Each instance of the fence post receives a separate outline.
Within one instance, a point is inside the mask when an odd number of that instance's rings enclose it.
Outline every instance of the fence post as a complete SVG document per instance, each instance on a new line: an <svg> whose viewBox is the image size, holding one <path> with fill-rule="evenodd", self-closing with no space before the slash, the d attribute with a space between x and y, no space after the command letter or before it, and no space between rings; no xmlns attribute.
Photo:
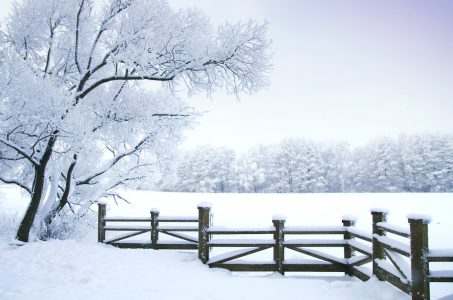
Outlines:
<svg viewBox="0 0 453 300"><path fill-rule="evenodd" d="M283 265L284 257L284 232L283 232L285 221L285 217L281 216L274 216L272 221L275 228L274 237L275 241L274 252L274 260L276 264L276 268L279 273L283 275L284 275L284 269Z"/></svg>
<svg viewBox="0 0 453 300"><path fill-rule="evenodd" d="M158 235L159 237L158 230L158 224L159 226L158 218L160 213L158 209L151 209L150 213L151 215L151 239L152 249L158 250Z"/></svg>
<svg viewBox="0 0 453 300"><path fill-rule="evenodd" d="M429 277L428 279L429 274L428 247L428 225L430 221L428 217L414 216L409 216L408 221L410 225L410 237L411 259L411 269L412 283L411 287L412 291L412 300L430 300Z"/></svg>
<svg viewBox="0 0 453 300"><path fill-rule="evenodd" d="M375 209L371 211L372 217L372 232L373 236L372 243L372 269L373 275L377 277L379 280L384 281L384 280L378 271L378 265L376 260L381 258L381 260L385 259L385 254L384 249L377 239L377 236L384 236L385 234L384 230L379 229L377 224L381 222L386 222L387 211Z"/></svg>
<svg viewBox="0 0 453 300"><path fill-rule="evenodd" d="M351 276L352 276L351 266L350 268L349 263L347 260L354 256L354 252L352 248L349 244L349 241L352 237L349 231L348 232L349 227L351 227L355 225L355 219L351 217L346 217L346 216L342 218L342 223L345 228L344 239L346 243L344 247L344 258L346 259L346 263L345 274Z"/></svg>
<svg viewBox="0 0 453 300"><path fill-rule="evenodd" d="M198 247L198 257L205 265L209 259L209 248L208 244L209 240L209 235L208 231L210 224L210 211L211 207L210 204L204 203L198 205L199 215L199 220L198 239L199 243Z"/></svg>
<svg viewBox="0 0 453 300"><path fill-rule="evenodd" d="M105 224L106 208L106 204L104 203L98 203L98 242L104 242L105 238L105 228L106 222Z"/></svg>

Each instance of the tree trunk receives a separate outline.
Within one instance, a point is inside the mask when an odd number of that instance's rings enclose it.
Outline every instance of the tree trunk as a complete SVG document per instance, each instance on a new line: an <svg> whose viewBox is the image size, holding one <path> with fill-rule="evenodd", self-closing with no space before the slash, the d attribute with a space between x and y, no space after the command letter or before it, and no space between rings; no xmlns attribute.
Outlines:
<svg viewBox="0 0 453 300"><path fill-rule="evenodd" d="M64 192L57 205L54 205L44 219L45 226L48 227L56 216L64 207L68 202L70 192L71 188L71 184L72 174L75 166L77 162L77 155L74 155L74 160L71 164L66 175L66 182Z"/></svg>
<svg viewBox="0 0 453 300"><path fill-rule="evenodd" d="M32 190L32 195L30 203L24 216L19 226L18 233L17 231L16 239L23 242L29 242L29 234L36 216L36 214L40 204L44 187L45 179L46 168L51 156L56 138L53 134L49 139L47 146L41 159L38 165L35 165L35 173L33 185ZM58 132L54 132L55 135Z"/></svg>

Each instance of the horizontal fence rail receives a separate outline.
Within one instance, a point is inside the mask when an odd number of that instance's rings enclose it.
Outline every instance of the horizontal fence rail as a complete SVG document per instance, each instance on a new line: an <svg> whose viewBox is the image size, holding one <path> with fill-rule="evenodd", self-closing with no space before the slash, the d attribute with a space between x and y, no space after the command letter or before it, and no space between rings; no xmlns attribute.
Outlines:
<svg viewBox="0 0 453 300"><path fill-rule="evenodd" d="M453 269L429 271L430 264L441 263L453 263L453 250L428 249L428 229L429 219L419 216L408 217L409 228L397 226L387 222L387 212L380 210L372 210L372 232L368 233L355 227L355 220L344 217L340 226L285 226L286 219L274 216L271 226L258 228L236 228L212 226L211 206L204 204L198 205L198 217L181 217L161 216L158 210L152 209L148 218L106 217L106 204L99 204L98 213L98 241L122 248L183 249L198 250L198 257L205 264L212 268L223 268L232 271L252 272L257 271L286 273L284 272L342 272L365 281L374 276L380 280L388 282L411 296L413 300L430 300L429 282L453 282ZM263 251L272 251L272 259L267 261L242 260ZM149 238L144 241L131 241L127 239L147 233ZM304 258L286 259L284 255L289 253L302 254ZM106 239L106 232L125 232L124 234ZM211 257L211 252L217 249L227 251ZM174 240L164 241L159 238L161 234L169 236ZM334 249L334 254L330 253L330 249Z"/></svg>

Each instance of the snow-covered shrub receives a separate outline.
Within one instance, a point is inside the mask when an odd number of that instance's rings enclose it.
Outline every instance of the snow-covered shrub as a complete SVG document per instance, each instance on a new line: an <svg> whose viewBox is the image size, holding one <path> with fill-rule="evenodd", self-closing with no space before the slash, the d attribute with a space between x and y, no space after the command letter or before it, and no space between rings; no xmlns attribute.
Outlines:
<svg viewBox="0 0 453 300"><path fill-rule="evenodd" d="M47 226L46 227L43 223L40 229L39 239L49 239L75 239L77 240L82 238L90 232L91 232L96 228L97 224L97 216L95 212L89 210L88 212L82 215L74 214L66 212L62 212L57 215L53 218L52 223Z"/></svg>

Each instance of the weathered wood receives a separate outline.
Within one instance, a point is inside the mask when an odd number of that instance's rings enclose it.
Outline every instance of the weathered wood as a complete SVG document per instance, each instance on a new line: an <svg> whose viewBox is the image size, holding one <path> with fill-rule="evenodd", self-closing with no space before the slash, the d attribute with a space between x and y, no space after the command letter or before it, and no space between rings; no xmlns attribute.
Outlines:
<svg viewBox="0 0 453 300"><path fill-rule="evenodd" d="M449 282L453 282L453 271L449 270L450 271L438 271L432 272L428 278L430 282L445 282L443 283Z"/></svg>
<svg viewBox="0 0 453 300"><path fill-rule="evenodd" d="M169 216L164 216L166 217L159 217L158 220L159 222L164 223L170 222L177 223L193 222L196 223L198 222L198 218L196 217L183 217L177 216L173 217Z"/></svg>
<svg viewBox="0 0 453 300"><path fill-rule="evenodd" d="M168 231L163 230L162 233L173 237L187 241L195 243L198 243L198 240L196 238L186 235L180 233L176 233Z"/></svg>
<svg viewBox="0 0 453 300"><path fill-rule="evenodd" d="M150 211L151 217L151 241L152 247L154 250L158 250L158 243L159 233L158 229L159 223L158 219L159 217L159 212L157 209L153 209Z"/></svg>
<svg viewBox="0 0 453 300"><path fill-rule="evenodd" d="M209 234L222 235L245 235L266 234L273 234L275 233L275 229L255 229L251 228L245 229L224 229L226 228L219 229L213 228L209 228L208 231Z"/></svg>
<svg viewBox="0 0 453 300"><path fill-rule="evenodd" d="M274 237L275 243L273 257L274 255L274 260L276 264L277 272L281 273L280 274L284 275L283 263L284 259L284 233L283 233L285 221L284 219L274 219L272 221L275 228Z"/></svg>
<svg viewBox="0 0 453 300"><path fill-rule="evenodd" d="M272 263L257 263L249 264L235 263L237 264L231 263L222 263L218 264L212 264L208 266L211 268L221 268L229 270L234 272L272 272L277 271L276 265Z"/></svg>
<svg viewBox="0 0 453 300"><path fill-rule="evenodd" d="M390 233L403 237L408 238L410 237L410 234L407 233L402 231L399 231L387 226L386 225L384 222L383 224L379 224L376 226L378 226L380 230Z"/></svg>
<svg viewBox="0 0 453 300"><path fill-rule="evenodd" d="M293 227L295 226L284 227L284 234L293 234L297 235L301 234L306 235L321 235L328 234L326 235L339 234L343 234L346 230L344 227L340 226L318 226L314 227L308 226L302 226Z"/></svg>
<svg viewBox="0 0 453 300"><path fill-rule="evenodd" d="M352 266L351 271L352 276L356 277L362 281L368 281L370 278L370 276L364 272L359 269L360 268L353 267Z"/></svg>
<svg viewBox="0 0 453 300"><path fill-rule="evenodd" d="M134 218L120 217L107 217L106 216L105 221L110 222L149 222L151 221L151 217L141 218L132 217Z"/></svg>
<svg viewBox="0 0 453 300"><path fill-rule="evenodd" d="M212 258L208 261L208 265L215 264L220 264L242 257L262 251L268 249L273 246L266 246L268 247L263 247L249 248L237 251L234 252L229 254L229 253L217 256L217 257Z"/></svg>
<svg viewBox="0 0 453 300"><path fill-rule="evenodd" d="M382 280L388 282L407 294L411 294L411 286L408 282L404 282L398 277L382 268L378 266L377 268L378 278L382 278Z"/></svg>
<svg viewBox="0 0 453 300"><path fill-rule="evenodd" d="M343 247L346 243L346 241L342 240L327 240L305 239L295 239L293 240L289 240L284 242L285 247L286 246L303 247Z"/></svg>
<svg viewBox="0 0 453 300"><path fill-rule="evenodd" d="M198 252L198 257L205 265L209 259L209 248L208 244L209 240L209 235L208 230L211 224L210 215L210 206L206 205L199 205L198 208L199 213L198 224L199 225L198 236L199 245Z"/></svg>
<svg viewBox="0 0 453 300"><path fill-rule="evenodd" d="M345 265L345 260L343 259L337 258L328 254L320 252L320 251L306 249L295 247L286 247L289 249L303 254L308 255L313 257L330 263L335 264Z"/></svg>
<svg viewBox="0 0 453 300"><path fill-rule="evenodd" d="M407 275L406 274L403 269L399 264L394 257L395 254L392 254L392 252L387 250L385 250L386 256L391 262L393 265L404 279L408 281L410 279L407 277L411 275Z"/></svg>
<svg viewBox="0 0 453 300"><path fill-rule="evenodd" d="M149 231L151 230L149 226L124 226L120 227L114 226L108 226L108 225L104 227L105 232L106 231L140 231L145 230Z"/></svg>
<svg viewBox="0 0 453 300"><path fill-rule="evenodd" d="M184 227L180 226L160 226L156 229L160 232L166 231L167 232L174 232L172 231L181 232L198 232L198 226L188 226Z"/></svg>
<svg viewBox="0 0 453 300"><path fill-rule="evenodd" d="M444 255L438 254L429 254L428 257L429 262L453 262L453 256Z"/></svg>
<svg viewBox="0 0 453 300"><path fill-rule="evenodd" d="M348 265L352 267L355 266L360 266L367 263L371 262L372 260L371 256L366 255L364 256L353 256L352 258L348 259Z"/></svg>
<svg viewBox="0 0 453 300"><path fill-rule="evenodd" d="M268 240L260 240L236 239L232 240L226 239L222 239L218 240L216 239L208 242L207 245L210 247L264 247L272 245L272 246L276 244L274 239Z"/></svg>
<svg viewBox="0 0 453 300"><path fill-rule="evenodd" d="M410 241L411 255L412 296L412 300L429 300L430 298L429 280L428 243L428 220L421 218L409 218L411 237Z"/></svg>
<svg viewBox="0 0 453 300"><path fill-rule="evenodd" d="M158 249L173 250L194 250L198 249L198 245L194 243L158 243ZM111 245L119 248L136 249L154 249L152 243L148 242L115 242L110 244Z"/></svg>
<svg viewBox="0 0 453 300"><path fill-rule="evenodd" d="M371 247L360 242L355 240L349 240L348 243L355 251L359 252L368 256L372 257L372 247Z"/></svg>
<svg viewBox="0 0 453 300"><path fill-rule="evenodd" d="M372 255L373 261L372 266L373 274L381 281L385 280L385 278L381 277L382 273L378 272L377 260L381 259L385 259L384 246L378 241L377 236L384 236L385 232L377 226L377 223L386 222L386 212L376 210L371 212L372 216L372 232L373 236L372 245Z"/></svg>
<svg viewBox="0 0 453 300"><path fill-rule="evenodd" d="M346 230L345 231L343 237L346 242L344 246L344 257L346 260L351 258L354 254L353 247L349 245L349 240L353 239L351 234L348 230L349 228L354 226L356 222L352 219L346 219L345 217L342 221L342 223ZM352 276L352 268L348 265L344 268L346 269L345 274L351 276Z"/></svg>
<svg viewBox="0 0 453 300"><path fill-rule="evenodd" d="M106 223L105 219L106 211L106 204L102 203L98 203L98 242L103 242L105 239L105 227Z"/></svg>
<svg viewBox="0 0 453 300"><path fill-rule="evenodd" d="M320 263L322 264L318 264L312 263L308 264L290 263L284 263L284 271L287 272L342 272L346 271L344 265L336 264L331 264L325 263L327 264Z"/></svg>
<svg viewBox="0 0 453 300"><path fill-rule="evenodd" d="M370 242L372 242L372 238L370 237L368 237L362 234L357 233L351 230L349 233L350 233L351 238L355 238L360 239L364 241L372 243Z"/></svg>
<svg viewBox="0 0 453 300"><path fill-rule="evenodd" d="M110 244L114 242L116 242L122 240L145 233L149 231L149 229L147 229L145 230L139 231L116 237L109 240L105 240L104 243Z"/></svg>
<svg viewBox="0 0 453 300"><path fill-rule="evenodd" d="M379 236L375 238L377 238L378 242L383 249L387 249L395 252L407 257L410 257L411 255L409 246L404 244L400 242L389 238L385 236Z"/></svg>

